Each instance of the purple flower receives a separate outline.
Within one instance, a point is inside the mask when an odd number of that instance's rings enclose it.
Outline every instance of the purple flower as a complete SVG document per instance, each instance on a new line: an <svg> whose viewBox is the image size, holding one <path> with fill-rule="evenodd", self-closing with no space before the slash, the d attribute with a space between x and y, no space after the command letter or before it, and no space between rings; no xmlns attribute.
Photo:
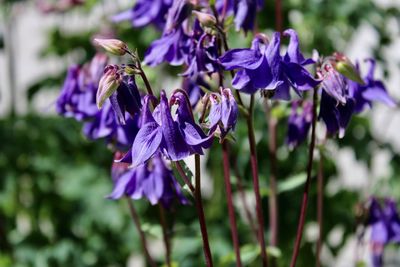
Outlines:
<svg viewBox="0 0 400 267"><path fill-rule="evenodd" d="M232 82L234 87L246 93L254 94L260 88L266 94L266 90L271 91L275 99L290 99L289 87L293 87L298 92L311 89L319 84L318 80L314 79L311 75L303 66L313 62L310 60L305 60L298 48L299 45L297 35L293 30L289 29L283 33L291 37L290 42L286 55L282 58L280 55L280 35L277 31L273 35L272 39L269 43L265 36L257 35L253 41L250 49L234 49L227 52L220 58L221 65L227 70L239 69Z"/></svg>
<svg viewBox="0 0 400 267"><path fill-rule="evenodd" d="M384 207L381 206L376 198L372 198L369 209L369 217L367 223L372 229L371 233L371 237L372 259L374 267L379 267L383 266L383 255L385 246L390 243L400 244L400 220L399 215L397 211L396 205L394 201L390 199L385 199L384 203Z"/></svg>
<svg viewBox="0 0 400 267"><path fill-rule="evenodd" d="M291 113L288 120L288 129L286 141L287 145L291 148L293 148L297 146L301 143L307 138L309 130L311 125L312 119L312 110L313 104L308 101L293 101L292 106Z"/></svg>
<svg viewBox="0 0 400 267"><path fill-rule="evenodd" d="M235 17L234 20L236 28L236 30L240 30L241 28L246 32L250 30L251 32L254 28L254 26L256 18L256 14L263 6L263 2L265 1L259 0L235 0L234 3L234 13Z"/></svg>
<svg viewBox="0 0 400 267"><path fill-rule="evenodd" d="M121 83L115 92L110 96L110 102L117 117L120 124L124 125L126 123L125 116L125 112L127 112L133 117L135 114L140 113L141 107L142 107L140 95L136 84L134 76L127 75L123 77L123 78Z"/></svg>
<svg viewBox="0 0 400 267"><path fill-rule="evenodd" d="M89 118L95 115L98 111L96 105L96 92L100 78L107 63L108 59L104 54L97 54L89 64L85 64L82 68L76 65L70 67L59 97L56 104L56 109L59 114L68 117L73 117L78 120L81 120Z"/></svg>
<svg viewBox="0 0 400 267"><path fill-rule="evenodd" d="M210 110L208 119L210 124L209 127L213 130L218 126L221 132L221 140L227 135L229 131L233 131L235 128L238 116L238 106L235 99L232 94L231 90L229 88L221 89L220 94L214 93L210 94L209 98L210 100Z"/></svg>
<svg viewBox="0 0 400 267"><path fill-rule="evenodd" d="M354 81L348 80L349 90L349 95L355 99L356 103L354 112L358 113L362 112L367 106L372 107L372 101L378 101L383 103L390 107L395 107L396 103L389 95L382 81L374 79L375 61L372 59L368 59L367 61L370 65L367 74L364 79L365 85L362 85ZM357 68L358 70L358 63Z"/></svg>
<svg viewBox="0 0 400 267"><path fill-rule="evenodd" d="M172 65L176 66L180 65L184 63L184 57L185 53L184 51L187 46L188 36L184 32L182 28L177 28L170 32L164 33L160 39L154 41L147 50L145 54L144 63L150 66L155 66L165 61L170 63Z"/></svg>
<svg viewBox="0 0 400 267"><path fill-rule="evenodd" d="M191 38L192 45L194 46L191 53L187 57L187 61L188 67L186 71L181 75L191 77L195 80L199 75L206 74L210 74L214 72L218 71L219 66L217 61L218 55L218 49L216 45L216 37L206 33L204 33L198 38Z"/></svg>
<svg viewBox="0 0 400 267"><path fill-rule="evenodd" d="M90 120L84 124L83 129L85 136L92 140L100 139L104 138L110 144L115 144L119 147L124 148L131 145L138 131L138 120L137 116L133 117L129 117L126 113L125 118L125 125L121 125L118 121L110 103L111 102L106 102L101 110Z"/></svg>
<svg viewBox="0 0 400 267"><path fill-rule="evenodd" d="M187 0L174 0L172 5L168 12L166 24L164 29L164 33L168 33L176 29L181 27L182 23L189 17L193 8L193 5Z"/></svg>
<svg viewBox="0 0 400 267"><path fill-rule="evenodd" d="M326 64L322 73L322 81L321 86L325 91L325 92L339 103L343 105L346 104L348 92L348 86L346 78L332 67L330 64Z"/></svg>
<svg viewBox="0 0 400 267"><path fill-rule="evenodd" d="M368 74L364 79L364 86L347 78L338 72L331 64L330 59L329 61L324 63L323 68L318 73L322 80L321 86L323 90L321 97L321 105L319 117L326 123L328 134L334 134L339 131L339 137L343 137L346 128L351 118L354 113L359 113L367 106L371 106L373 99L384 103L392 107L396 105L395 101L389 96L382 82L373 79L373 73L375 64L373 60L368 60L371 64ZM356 71L358 71L358 67L357 65Z"/></svg>
<svg viewBox="0 0 400 267"><path fill-rule="evenodd" d="M336 100L330 96L323 89L321 96L320 109L319 118L323 120L327 128L327 132L330 134L334 134L338 132L341 139L345 134L345 130L350 121L354 111L355 102L354 99L350 98L347 99L345 104L338 104Z"/></svg>
<svg viewBox="0 0 400 267"><path fill-rule="evenodd" d="M186 99L178 94L171 97L171 102L178 105L176 120L172 116L168 101L164 91L161 92L160 102L151 114L149 107L150 96L146 96L144 100L144 105L141 117L141 127L133 143L131 152L132 164L132 168L144 163L148 160L158 151L162 153L168 159L174 161L178 161L183 159L192 154L197 153L202 154L202 148L206 148L210 146L209 141L213 136L207 137L202 131L192 118L190 104Z"/></svg>
<svg viewBox="0 0 400 267"><path fill-rule="evenodd" d="M112 171L114 174L120 174L119 177L114 180L114 188L112 192L107 198L116 199L127 196L133 199L147 198L153 206L154 204L160 203L165 207L169 207L175 198L182 204L188 204L188 200L184 197L179 184L174 177L171 169L167 167L166 162L158 152L153 158L146 163L129 170L121 174L120 173L120 164L126 165L120 162L114 163Z"/></svg>
<svg viewBox="0 0 400 267"><path fill-rule="evenodd" d="M157 28L162 29L165 25L166 20L165 17L168 11L172 4L172 0L138 0L134 6L130 9L126 11L120 13L112 17L112 21L117 23L122 21L127 20L131 21L133 27L143 27L153 23Z"/></svg>

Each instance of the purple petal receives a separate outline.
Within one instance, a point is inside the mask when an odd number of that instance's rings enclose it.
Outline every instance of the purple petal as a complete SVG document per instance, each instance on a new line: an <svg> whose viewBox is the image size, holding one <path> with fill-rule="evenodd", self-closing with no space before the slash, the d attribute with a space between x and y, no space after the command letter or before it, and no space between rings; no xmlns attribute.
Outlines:
<svg viewBox="0 0 400 267"><path fill-rule="evenodd" d="M160 145L162 140L162 131L157 123L148 123L144 125L139 131L136 137L132 146L132 167L135 167L145 162L156 152Z"/></svg>
<svg viewBox="0 0 400 267"><path fill-rule="evenodd" d="M227 52L222 56L218 59L223 67L227 70L232 70L237 68L254 69L258 68L262 62L262 57L258 52L258 51L250 49L232 49Z"/></svg>

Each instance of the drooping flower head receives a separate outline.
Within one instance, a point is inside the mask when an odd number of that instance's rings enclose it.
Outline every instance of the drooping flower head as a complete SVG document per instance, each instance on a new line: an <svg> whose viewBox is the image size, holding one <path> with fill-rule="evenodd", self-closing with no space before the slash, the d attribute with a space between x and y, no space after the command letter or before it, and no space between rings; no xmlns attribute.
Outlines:
<svg viewBox="0 0 400 267"><path fill-rule="evenodd" d="M242 29L246 32L248 31L252 31L254 28L256 17L257 11L259 11L263 6L264 1L260 0L236 0L238 1L234 1L234 12L235 18L234 20L236 28L237 31L241 29Z"/></svg>
<svg viewBox="0 0 400 267"><path fill-rule="evenodd" d="M122 164L122 169L127 163L120 162L114 163L112 171L117 177L114 181L114 188L112 192L107 198L118 199L124 196L134 199L147 198L152 205L160 203L166 208L170 207L175 198L177 200L182 204L188 204L188 200L184 197L179 184L176 180L171 169L167 166L167 162L162 157L158 152L152 159L143 164L132 169L127 169L121 172L120 164Z"/></svg>
<svg viewBox="0 0 400 267"><path fill-rule="evenodd" d="M220 93L214 93L210 94L209 98L210 104L210 109L208 118L209 122L209 126L212 131L216 130L218 126L218 128L221 133L220 137L221 141L229 132L234 130L235 128L238 116L238 106L235 99L232 94L231 90L228 88L221 88Z"/></svg>
<svg viewBox="0 0 400 267"><path fill-rule="evenodd" d="M128 148L132 143L139 129L138 126L138 116L131 117L131 116L125 113L125 124L121 125L118 120L110 102L106 102L101 110L96 113L96 115L86 122L83 127L83 132L88 139L94 140L101 139L105 139L107 143L117 147L121 149L124 148Z"/></svg>
<svg viewBox="0 0 400 267"><path fill-rule="evenodd" d="M179 93L174 94L169 102L164 92L162 91L160 97L160 102L151 113L149 105L151 100L155 100L150 96L144 97L144 104L141 116L141 127L133 143L131 151L131 157L132 167L138 166L146 162L157 152L161 153L168 159L174 161L179 161L195 153L202 154L202 148L206 148L210 146L210 140L212 136L208 137L204 134L200 127L195 123L191 113L191 108L190 103L186 97L182 97ZM172 115L169 103L178 105L177 113L174 119Z"/></svg>
<svg viewBox="0 0 400 267"><path fill-rule="evenodd" d="M321 87L322 88L320 113L319 116L325 123L329 134L335 134L339 131L339 137L343 137L347 126L349 123L353 114L360 112L372 104L372 101L379 101L384 103L391 107L396 105L395 101L389 96L382 82L373 79L374 63L373 59L368 61L371 63L369 71L363 80L360 77L359 68L358 63L354 66L346 57L341 54L335 53L333 57L328 57L318 72L318 74L322 80ZM344 62L340 73L337 66L338 62Z"/></svg>
<svg viewBox="0 0 400 267"><path fill-rule="evenodd" d="M217 60L218 56L218 50L216 42L216 37L212 35L203 32L201 36L197 39L197 34L191 37L191 52L187 55L186 59L188 67L186 71L181 75L186 77L190 77L195 80L199 75L206 74L210 74L218 71L219 67Z"/></svg>
<svg viewBox="0 0 400 267"><path fill-rule="evenodd" d="M263 93L270 90L275 99L290 99L289 87L293 87L297 93L311 89L318 85L319 81L313 78L311 74L304 68L304 65L311 64L312 60L306 60L299 51L297 34L292 29L284 31L284 35L291 38L287 53L283 58L280 54L280 34L275 31L270 42L264 35L258 34L254 39L250 49L234 49L227 52L220 58L221 65L227 70L238 69L232 82L233 87L247 93L252 94L261 89Z"/></svg>
<svg viewBox="0 0 400 267"><path fill-rule="evenodd" d="M101 109L105 102L109 100L119 122L122 125L126 123L125 116L125 112L127 112L132 116L141 111L141 101L139 92L133 75L127 74L123 71L125 66L121 67L117 65L109 65L104 69L104 73L100 80L96 96L96 100L98 108Z"/></svg>
<svg viewBox="0 0 400 267"><path fill-rule="evenodd" d="M306 140L311 125L312 119L312 106L313 104L309 101L292 101L291 113L288 120L288 126L286 142L289 147L293 148L297 146L305 140Z"/></svg>
<svg viewBox="0 0 400 267"><path fill-rule="evenodd" d="M83 120L92 117L97 113L96 100L96 92L101 75L105 66L106 66L108 59L106 55L102 54L97 54L92 60L91 62L81 67L76 65L69 67L63 87L57 100L56 107L57 112L62 115L68 117L73 117L78 120Z"/></svg>

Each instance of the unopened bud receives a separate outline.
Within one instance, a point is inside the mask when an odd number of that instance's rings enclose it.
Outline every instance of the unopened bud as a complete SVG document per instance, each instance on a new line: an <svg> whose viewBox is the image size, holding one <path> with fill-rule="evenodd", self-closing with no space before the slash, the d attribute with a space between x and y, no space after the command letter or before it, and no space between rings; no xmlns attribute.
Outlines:
<svg viewBox="0 0 400 267"><path fill-rule="evenodd" d="M354 65L347 57L340 53L336 53L334 54L335 60L335 64L333 64L334 68L341 74L345 76L345 77L358 83L362 85L366 84L365 83L361 77L358 70L357 69Z"/></svg>
<svg viewBox="0 0 400 267"><path fill-rule="evenodd" d="M105 101L117 90L121 82L121 77L119 73L118 74L119 67L114 65L110 65L105 68L105 69L104 73L99 82L99 86L97 91L96 98L96 100L97 106L100 110L104 104Z"/></svg>
<svg viewBox="0 0 400 267"><path fill-rule="evenodd" d="M212 15L203 12L195 11L195 10L191 12L196 16L200 23L203 27L214 27L217 23L217 22L216 18Z"/></svg>
<svg viewBox="0 0 400 267"><path fill-rule="evenodd" d="M102 47L108 52L115 55L121 56L125 55L128 48L126 44L123 42L119 40L115 39L94 39L95 43L100 46Z"/></svg>

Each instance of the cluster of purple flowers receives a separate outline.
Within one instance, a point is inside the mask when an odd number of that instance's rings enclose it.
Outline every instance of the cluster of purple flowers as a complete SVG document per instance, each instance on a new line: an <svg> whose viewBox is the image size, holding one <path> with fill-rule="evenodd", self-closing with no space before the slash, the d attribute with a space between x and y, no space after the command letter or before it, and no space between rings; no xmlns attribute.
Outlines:
<svg viewBox="0 0 400 267"><path fill-rule="evenodd" d="M229 159L226 137L235 130L241 108L247 120L250 144L254 186L258 187L257 161L252 122L255 93L274 101L289 101L293 98L288 122L287 145L292 149L307 139L310 128L315 125L317 119L323 121L329 136L339 133L339 137L343 136L352 116L371 106L373 101L379 101L393 107L397 104L388 94L382 82L374 78L375 62L371 59L367 61L370 65L367 75L361 76L359 64L353 64L344 55L337 53L325 58L306 58L300 50L299 37L293 29L288 29L282 33L275 32L269 37L261 33L255 34L250 48L228 49L224 25L225 17L233 15L236 30L252 31L255 23L255 14L262 6L262 0L217 0L214 7L207 2L179 0L138 0L133 8L113 17L114 21L130 20L135 28L151 24L162 30L161 37L151 43L146 52L143 62L151 68L165 62L174 66L184 65L182 89L176 89L169 94L164 90L155 95L141 65L138 55L131 52L124 42L113 39L96 39L97 43L111 53L118 56L130 55L133 64L111 65L105 55L97 54L89 64L70 67L57 104L58 113L84 122L84 133L91 139L104 138L116 150L114 163L111 170L114 186L109 198L118 199L125 196L133 199L146 198L153 205L159 203L168 208L175 200L182 205L188 203L172 171L173 164L193 155L203 155L205 150L211 147L216 136L223 143L224 159L224 169L229 182ZM378 267L382 257L381 250L388 242L400 242L400 221L393 202L386 201L385 208L381 208L376 200L372 200L369 224L373 227L374 261ZM224 71L230 71L232 76L232 87L236 89L236 98L229 88L224 87ZM241 98L241 93L252 95L250 108L246 108ZM287 48L282 53L281 37L290 39ZM139 75L147 89L138 87L135 80ZM217 77L220 85L216 86L211 81ZM202 106L202 112L196 113L196 106ZM313 101L306 99L314 91ZM262 218L262 212L257 209L257 217ZM263 236L261 219L259 236ZM201 199L201 195L196 190L195 195ZM260 246L264 248L263 241L260 237ZM196 156L197 167L200 162ZM308 176L312 176L310 167Z"/></svg>
<svg viewBox="0 0 400 267"><path fill-rule="evenodd" d="M372 198L370 202L369 211L369 216L367 221L367 225L371 226L371 235L370 239L371 243L372 258L373 266L376 267L383 267L383 258L384 250L385 246L391 243L396 244L400 244L400 218L397 210L396 203L391 199L385 199L382 206L376 198Z"/></svg>
<svg viewBox="0 0 400 267"><path fill-rule="evenodd" d="M115 116L110 102L106 102L102 110L98 110L96 103L96 96L99 83L102 78L104 69L108 61L108 57L103 54L97 54L90 63L80 66L74 65L69 68L67 74L62 90L56 104L56 108L58 113L66 117L72 117L79 121L84 121L83 131L88 138L93 140L103 138L110 144L114 144L120 147L125 147L131 144L133 138L138 130L134 122L137 118L129 118L123 126Z"/></svg>

